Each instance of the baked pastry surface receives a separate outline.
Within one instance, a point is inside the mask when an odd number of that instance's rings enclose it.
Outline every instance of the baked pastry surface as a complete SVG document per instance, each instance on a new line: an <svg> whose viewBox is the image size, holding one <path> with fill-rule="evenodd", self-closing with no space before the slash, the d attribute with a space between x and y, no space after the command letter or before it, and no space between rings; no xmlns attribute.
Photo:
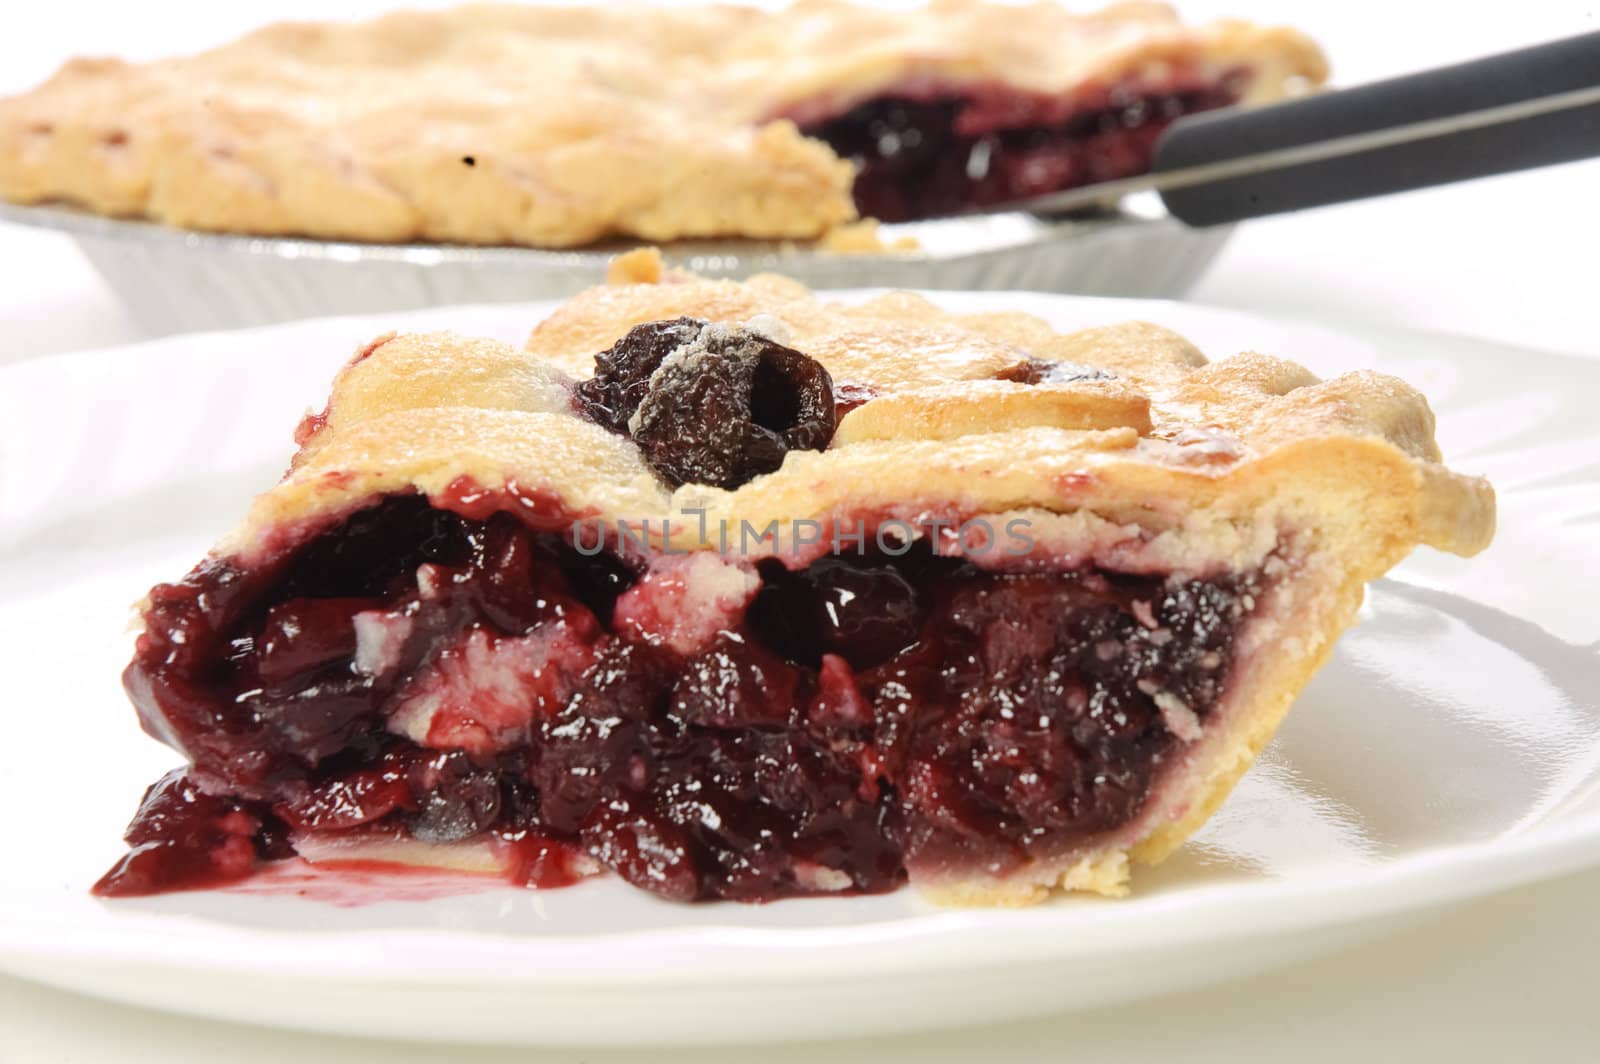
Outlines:
<svg viewBox="0 0 1600 1064"><path fill-rule="evenodd" d="M576 297L533 330L523 348L445 334L385 336L364 347L336 379L328 407L301 423L294 465L187 579L153 590L128 685L147 728L188 755L193 766L147 798L147 813L187 786L187 806L235 827L185 835L235 847L234 876L273 856L443 863L544 883L609 867L638 885L680 899L888 889L906 878L936 897L960 903L1036 902L1053 887L1122 893L1131 861L1157 862L1201 825L1253 760L1360 605L1363 587L1421 544L1469 556L1490 541L1495 504L1488 484L1442 466L1426 401L1398 379L1364 371L1321 382L1296 364L1250 351L1211 363L1186 340L1152 323L1121 323L1062 335L1028 314L950 314L909 292L838 306L779 276L734 283L665 272L648 250L617 260L610 283ZM209 882L181 871L183 846L134 824L135 853L101 885L113 894ZM661 473L728 441L748 450L724 487ZM826 370L829 436L805 436L790 392L814 386ZM586 542L604 550L599 571L572 551ZM763 428L793 445L769 462ZM663 410L675 417L665 437L647 431Z"/></svg>
<svg viewBox="0 0 1600 1064"><path fill-rule="evenodd" d="M660 241L692 237L815 238L861 214L908 217L1116 176L1143 168L1156 132L1176 114L1235 101L1266 101L1325 76L1321 53L1300 33L1233 22L1187 28L1160 4L1123 4L1092 15L1070 15L1054 4L1014 7L950 0L916 12L888 12L826 0L805 0L782 13L721 5L696 8L485 6L395 14L362 24L281 23L200 55L139 64L104 58L73 60L41 87L0 103L0 197L19 202L67 201L107 215L148 218L191 229L396 242L419 240L566 247L618 236Z"/></svg>

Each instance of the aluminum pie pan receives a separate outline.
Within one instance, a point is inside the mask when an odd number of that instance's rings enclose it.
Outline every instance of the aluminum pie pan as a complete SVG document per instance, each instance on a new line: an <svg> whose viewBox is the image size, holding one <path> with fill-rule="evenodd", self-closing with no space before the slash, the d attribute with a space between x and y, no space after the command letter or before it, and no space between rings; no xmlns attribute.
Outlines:
<svg viewBox="0 0 1600 1064"><path fill-rule="evenodd" d="M388 312L442 305L562 299L601 281L610 258L634 244L622 243L572 250L425 244L377 244L195 232L144 221L110 218L59 205L23 206L0 202L0 220L69 234L142 327L152 335L257 325L318 316ZM1055 219L1014 212L882 227L884 238L913 237L916 251L838 254L803 245L731 240L680 242L662 247L669 263L706 276L740 278L763 272L783 273L815 288L899 287L916 289L1023 290L1155 298L1180 297L1197 281L1231 234L1231 225L1192 230L1161 212L1131 203L1118 211L1089 218Z"/></svg>

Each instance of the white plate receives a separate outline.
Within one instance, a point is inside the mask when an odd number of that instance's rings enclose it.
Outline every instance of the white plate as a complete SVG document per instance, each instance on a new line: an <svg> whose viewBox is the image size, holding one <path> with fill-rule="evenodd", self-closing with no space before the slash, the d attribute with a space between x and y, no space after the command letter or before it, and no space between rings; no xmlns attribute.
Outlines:
<svg viewBox="0 0 1600 1064"><path fill-rule="evenodd" d="M290 428L357 343L388 328L429 326L518 340L548 307L461 308L371 319L331 319L41 360L0 371L0 653L4 654L5 771L0 772L0 969L110 998L225 1018L361 1034L562 1044L670 1043L862 1034L1012 1017L1150 995L1286 963L1377 934L1452 902L1600 861L1600 623L1592 542L1600 516L1600 432L1590 418L1600 365L1445 337L1326 329L1180 305L1028 295L941 294L939 302L973 308L1023 307L1068 327L1141 317L1179 328L1216 358L1249 346L1296 358L1322 374L1375 365L1413 381L1435 399L1444 449L1458 468L1490 474L1502 493L1502 531L1495 546L1471 563L1422 552L1373 589L1363 621L1305 693L1274 744L1205 831L1169 863L1138 876L1134 897L1116 902L1076 897L1022 911L932 911L910 895L680 908L608 881L548 892L508 890L352 907L281 893L206 892L108 904L85 890L121 850L118 837L144 786L173 763L173 754L141 736L119 687L128 606L155 581L180 575L286 464Z"/></svg>

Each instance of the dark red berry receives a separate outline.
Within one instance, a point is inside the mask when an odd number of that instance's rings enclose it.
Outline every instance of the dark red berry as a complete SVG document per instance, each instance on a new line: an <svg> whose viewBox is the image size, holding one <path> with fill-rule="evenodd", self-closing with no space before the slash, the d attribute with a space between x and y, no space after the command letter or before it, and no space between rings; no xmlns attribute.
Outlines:
<svg viewBox="0 0 1600 1064"><path fill-rule="evenodd" d="M606 351L595 356L596 365L594 375L576 387L577 400L590 418L615 432L627 433L629 420L643 400L650 378L669 353L695 339L706 323L698 319L683 317L675 319L651 322L636 326Z"/></svg>
<svg viewBox="0 0 1600 1064"><path fill-rule="evenodd" d="M465 839L485 829L495 822L501 807L501 790L494 772L473 767L469 759L458 750L439 754L412 766L407 774L413 790L419 793L417 812L406 820L412 836L427 843L443 843Z"/></svg>
<svg viewBox="0 0 1600 1064"><path fill-rule="evenodd" d="M923 613L920 595L901 570L887 558L866 559L832 556L820 559L799 572L791 572L775 562L762 566L763 587L751 609L751 619L765 640L793 661L815 668L826 654L837 654L857 670L875 665L914 644L919 636Z"/></svg>
<svg viewBox="0 0 1600 1064"><path fill-rule="evenodd" d="M208 887L243 878L253 871L258 857L254 837L262 822L259 809L247 803L202 793L181 769L170 772L147 790L138 812L124 836L132 849L92 887L99 896L137 896L172 890Z"/></svg>
<svg viewBox="0 0 1600 1064"><path fill-rule="evenodd" d="M675 824L650 809L637 798L617 797L594 808L584 823L581 835L593 856L629 883L672 900L689 902L700 895L699 875L687 835Z"/></svg>
<svg viewBox="0 0 1600 1064"><path fill-rule="evenodd" d="M836 410L831 377L821 363L789 347L769 342L763 348L756 364L751 396L751 419L755 426L777 434L786 450L824 450L831 441L836 427Z"/></svg>
<svg viewBox="0 0 1600 1064"><path fill-rule="evenodd" d="M260 814L261 823L254 840L257 859L261 861L274 861L292 859L296 854L290 840L290 827L278 817L270 812L262 810Z"/></svg>
<svg viewBox="0 0 1600 1064"><path fill-rule="evenodd" d="M736 327L708 325L697 340L661 363L629 427L650 466L671 484L700 483L731 489L761 474L777 470L789 450L822 450L831 442L836 422L831 378L819 362L754 332Z"/></svg>
<svg viewBox="0 0 1600 1064"><path fill-rule="evenodd" d="M331 663L348 659L355 651L357 641L353 618L356 613L381 607L379 600L367 598L300 598L278 605L268 611L262 631L254 643L258 673L264 682L276 684L316 670Z"/></svg>
<svg viewBox="0 0 1600 1064"><path fill-rule="evenodd" d="M276 806L273 812L297 830L343 830L378 819L401 807L410 808L415 802L401 766L392 758L387 758L377 766L329 778L306 792Z"/></svg>
<svg viewBox="0 0 1600 1064"><path fill-rule="evenodd" d="M567 705L552 719L542 722L536 757L528 772L538 793L542 823L561 832L576 831L589 811L616 790L640 786L649 761L649 719L671 683L671 665L662 653L647 645L610 642L600 647L593 665L585 671Z"/></svg>
<svg viewBox="0 0 1600 1064"><path fill-rule="evenodd" d="M684 722L710 727L739 728L785 725L796 702L797 670L760 645L725 633L712 648L689 660L672 688L668 709Z"/></svg>

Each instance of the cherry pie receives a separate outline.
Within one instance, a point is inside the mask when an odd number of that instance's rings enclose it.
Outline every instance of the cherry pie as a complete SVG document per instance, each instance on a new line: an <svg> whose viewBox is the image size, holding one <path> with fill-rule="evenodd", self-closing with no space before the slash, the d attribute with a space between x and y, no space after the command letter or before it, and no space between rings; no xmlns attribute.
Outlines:
<svg viewBox="0 0 1600 1064"><path fill-rule="evenodd" d="M1365 371L1322 382L1292 363L1249 352L1212 364L1177 334L1135 322L1060 334L1027 314L950 314L907 292L842 307L775 275L738 283L664 272L654 251L619 258L608 284L578 296L535 329L524 349L447 334L385 336L364 347L336 378L327 408L303 419L290 471L188 576L150 591L126 686L146 728L191 762L151 788L127 836L131 850L95 889L125 895L226 883L279 858L449 867L550 886L608 869L643 889L677 900L891 890L908 879L945 901L1018 903L1040 899L1051 887L1122 893L1132 861L1160 861L1209 816L1259 751L1377 578L1419 543L1471 555L1492 536L1492 489L1441 466L1426 401L1399 380Z"/></svg>
<svg viewBox="0 0 1600 1064"><path fill-rule="evenodd" d="M659 241L690 237L815 238L861 214L893 222L1142 173L1159 132L1178 115L1231 103L1269 101L1326 77L1317 46L1295 31L1232 21L1188 28L1161 4L1124 3L1089 16L1070 14L1051 2L1021 7L948 0L914 12L885 11L828 0L806 0L777 13L727 5L696 8L490 6L396 14L362 24L279 24L198 56L136 65L112 59L74 59L39 89L0 103L0 197L20 202L67 201L110 215L146 217L193 229L364 240L575 246L617 235Z"/></svg>

